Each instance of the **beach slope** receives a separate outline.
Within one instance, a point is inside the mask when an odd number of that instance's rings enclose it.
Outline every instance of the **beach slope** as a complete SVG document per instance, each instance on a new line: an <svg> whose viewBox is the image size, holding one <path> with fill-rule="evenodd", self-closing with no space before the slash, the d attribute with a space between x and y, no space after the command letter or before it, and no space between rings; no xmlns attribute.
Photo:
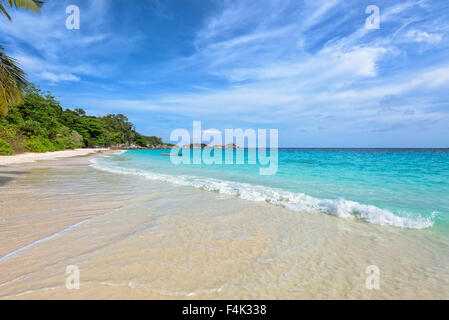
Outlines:
<svg viewBox="0 0 449 320"><path fill-rule="evenodd" d="M56 160L62 158L81 156L97 153L107 152L111 149L101 148L91 148L89 149L80 149L60 151L43 153L25 153L8 156L0 156L0 166L18 164L23 163L27 163L44 160Z"/></svg>

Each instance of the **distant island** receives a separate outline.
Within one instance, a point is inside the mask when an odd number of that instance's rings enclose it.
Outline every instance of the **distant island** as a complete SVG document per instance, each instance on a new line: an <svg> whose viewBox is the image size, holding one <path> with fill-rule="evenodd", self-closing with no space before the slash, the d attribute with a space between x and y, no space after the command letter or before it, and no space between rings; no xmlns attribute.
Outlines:
<svg viewBox="0 0 449 320"><path fill-rule="evenodd" d="M121 114L111 114L101 117L89 116L81 107L74 110L63 109L58 101L48 92L43 92L34 85L30 85L25 92L22 104L10 108L6 117L0 120L0 155L10 155L14 153L60 151L68 149L105 147L121 149L167 149L174 145L165 143L159 137L142 135L136 131L134 125L130 123L127 117Z"/></svg>
<svg viewBox="0 0 449 320"><path fill-rule="evenodd" d="M216 149L240 149L240 147L233 143L232 143L225 145L218 145L210 146L206 144L202 143L203 144L193 144L180 146L179 148L203 149L207 148Z"/></svg>

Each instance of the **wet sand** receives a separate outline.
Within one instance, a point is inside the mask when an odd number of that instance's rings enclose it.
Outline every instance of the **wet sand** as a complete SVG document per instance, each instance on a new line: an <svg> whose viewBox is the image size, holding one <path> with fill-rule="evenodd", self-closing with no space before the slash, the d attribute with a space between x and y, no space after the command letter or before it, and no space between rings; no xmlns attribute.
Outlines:
<svg viewBox="0 0 449 320"><path fill-rule="evenodd" d="M322 214L298 213L264 203L252 202L196 189L103 172L88 166L91 156L32 163L0 168L0 299L375 299L449 299L449 247L432 237L432 229L412 230L379 226ZM77 266L80 271L80 290L66 289L66 266ZM380 290L369 290L366 286L366 267L376 265L380 272Z"/></svg>

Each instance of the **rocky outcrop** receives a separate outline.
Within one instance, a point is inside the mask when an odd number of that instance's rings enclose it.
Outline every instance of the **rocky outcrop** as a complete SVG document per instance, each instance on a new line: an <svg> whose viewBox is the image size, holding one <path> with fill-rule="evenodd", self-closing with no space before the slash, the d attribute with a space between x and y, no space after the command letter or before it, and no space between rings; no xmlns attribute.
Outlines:
<svg viewBox="0 0 449 320"><path fill-rule="evenodd" d="M233 143L229 143L231 144L224 145L208 146L208 148L221 149L240 149L240 147Z"/></svg>

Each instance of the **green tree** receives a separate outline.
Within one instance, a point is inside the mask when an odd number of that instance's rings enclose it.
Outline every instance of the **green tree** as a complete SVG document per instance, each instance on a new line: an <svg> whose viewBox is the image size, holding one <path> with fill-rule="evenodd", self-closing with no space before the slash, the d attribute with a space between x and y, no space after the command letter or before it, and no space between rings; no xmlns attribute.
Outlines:
<svg viewBox="0 0 449 320"><path fill-rule="evenodd" d="M82 109L82 108L78 108L74 110L75 112L76 113L80 116L85 116L86 114L85 110Z"/></svg>
<svg viewBox="0 0 449 320"><path fill-rule="evenodd" d="M74 110L63 109L58 101L48 92L43 92L31 83L24 91L23 103L10 107L7 116L0 121L0 137L16 152L28 151L39 152L62 150L69 148L87 147L129 145L137 145L143 147L163 144L162 139L158 137L147 137L136 132L133 124L122 114L112 114L102 117L88 116L85 111L79 108Z"/></svg>
<svg viewBox="0 0 449 320"><path fill-rule="evenodd" d="M125 143L133 141L136 137L135 129L133 124L129 122L128 118L122 114L113 115L115 114L110 114L102 118L107 124L108 131L120 132L120 137L118 143Z"/></svg>

